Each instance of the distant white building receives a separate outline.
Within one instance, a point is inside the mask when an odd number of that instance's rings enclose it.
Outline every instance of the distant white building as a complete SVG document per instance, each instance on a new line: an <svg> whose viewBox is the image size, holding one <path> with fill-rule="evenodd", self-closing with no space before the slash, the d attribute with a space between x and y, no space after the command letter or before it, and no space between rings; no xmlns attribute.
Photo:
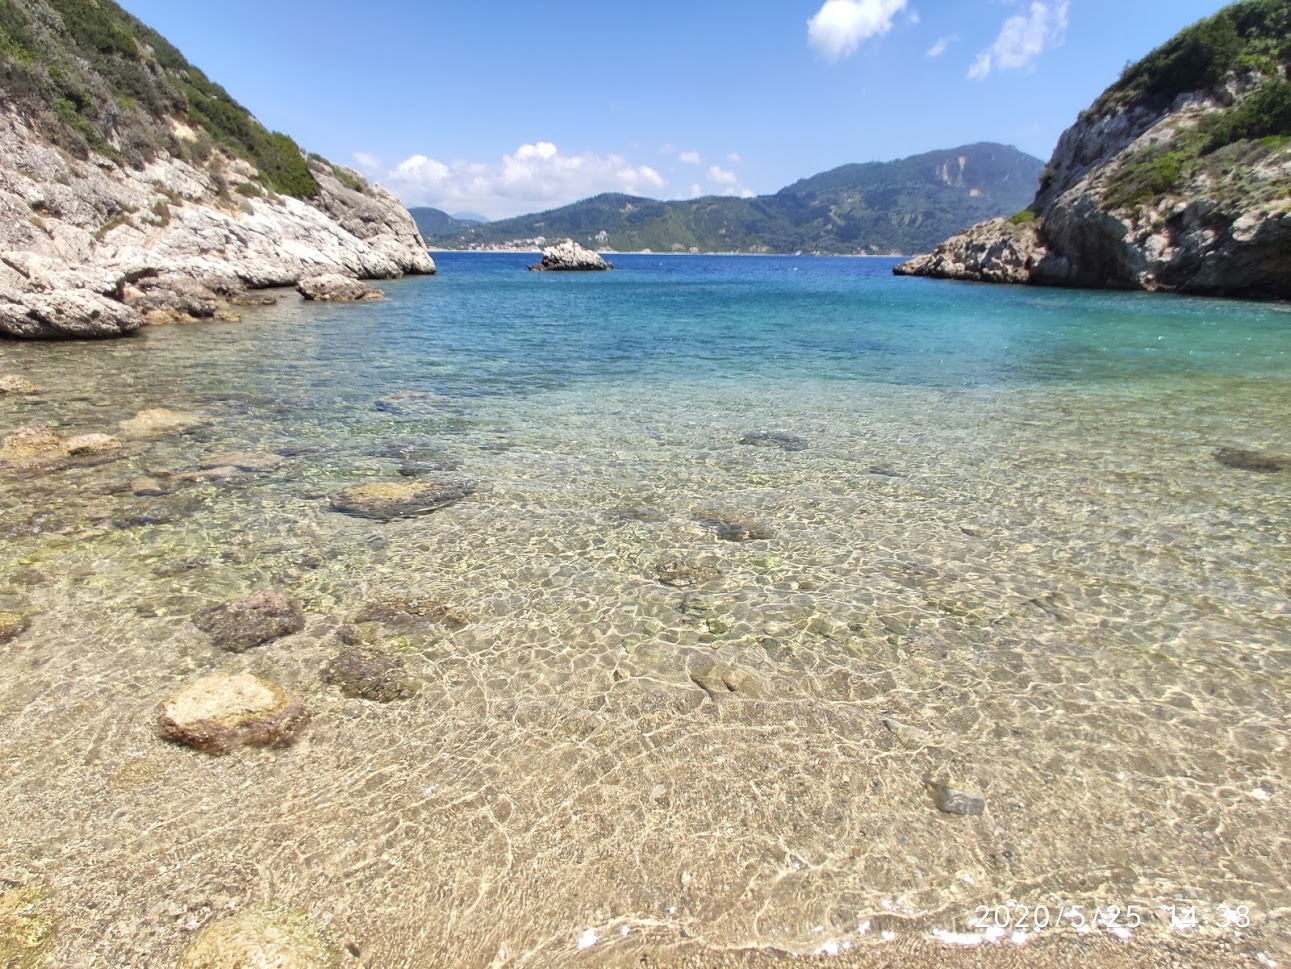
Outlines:
<svg viewBox="0 0 1291 969"><path fill-rule="evenodd" d="M595 242L599 245L605 245L608 241L608 233L604 230L600 230L595 237Z"/></svg>

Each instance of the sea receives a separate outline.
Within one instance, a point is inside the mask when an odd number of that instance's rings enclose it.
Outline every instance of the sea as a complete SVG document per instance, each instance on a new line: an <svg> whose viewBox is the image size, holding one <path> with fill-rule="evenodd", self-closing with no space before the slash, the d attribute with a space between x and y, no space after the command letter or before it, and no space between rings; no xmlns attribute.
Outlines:
<svg viewBox="0 0 1291 969"><path fill-rule="evenodd" d="M0 645L0 887L38 886L58 966L170 966L205 926L251 910L304 918L354 966L698 965L771 955L827 960L892 947L1013 947L1105 939L1146 947L1226 945L1237 956L1291 960L1291 306L1150 294L1003 287L892 277L892 258L616 255L610 274L529 273L527 254L437 253L438 276L385 282L382 302L308 305L291 294L236 321L160 326L112 343L0 343L0 372L26 375L45 393L0 396L0 435L33 423L71 434L107 432L148 407L197 415L198 427L48 470L0 469L0 608L26 616L29 628ZM294 746L209 756L158 737L159 704L200 675L246 670L279 683L305 703L312 720ZM303 631L239 654L220 650L193 617L264 588L289 594L307 616ZM332 499L352 485L423 480L461 486L467 497L432 513L383 522L337 512ZM386 703L345 694L324 676L356 628L404 670L410 694ZM411 602L424 621L390 630L372 619Z"/></svg>

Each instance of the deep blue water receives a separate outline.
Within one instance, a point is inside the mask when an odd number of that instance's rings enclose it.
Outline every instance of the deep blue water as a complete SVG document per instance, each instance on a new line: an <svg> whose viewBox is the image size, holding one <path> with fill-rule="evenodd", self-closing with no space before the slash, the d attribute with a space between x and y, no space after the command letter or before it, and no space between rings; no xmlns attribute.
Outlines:
<svg viewBox="0 0 1291 969"><path fill-rule="evenodd" d="M616 255L613 273L571 275L526 273L531 253L437 253L438 277L385 284L391 299L360 313L343 309L355 350L397 347L407 365L454 395L558 385L577 380L741 380L805 378L950 387L1007 385L1057 381L1084 383L1206 375L1255 377L1287 373L1291 366L1291 310L1287 306L1142 294L990 286L893 277L894 259L791 257Z"/></svg>

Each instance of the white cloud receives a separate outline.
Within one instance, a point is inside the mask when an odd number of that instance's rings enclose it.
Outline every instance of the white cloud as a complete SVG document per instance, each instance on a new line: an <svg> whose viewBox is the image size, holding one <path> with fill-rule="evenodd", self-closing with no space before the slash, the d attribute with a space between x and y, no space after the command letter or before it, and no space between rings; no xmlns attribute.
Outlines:
<svg viewBox="0 0 1291 969"><path fill-rule="evenodd" d="M690 165L698 166L702 164L701 155L696 151L684 151L679 153L678 158L681 162Z"/></svg>
<svg viewBox="0 0 1291 969"><path fill-rule="evenodd" d="M353 156L363 174L382 183L408 205L429 205L450 211L473 210L495 219L557 207L604 192L620 192L637 195L657 192L667 184L659 172L647 164L635 165L620 155L563 154L554 143L541 141L524 145L495 163L456 161L446 164L424 155L414 155L390 169L370 154L357 153Z"/></svg>
<svg viewBox="0 0 1291 969"><path fill-rule="evenodd" d="M808 22L808 42L830 60L837 60L852 54L862 42L872 36L885 34L890 30L895 16L907 6L908 0L827 0L820 9Z"/></svg>
<svg viewBox="0 0 1291 969"><path fill-rule="evenodd" d="M739 180L737 175L733 172L725 170L716 165L712 165L708 170L708 177L710 181L716 184L727 186L732 186L737 184Z"/></svg>
<svg viewBox="0 0 1291 969"><path fill-rule="evenodd" d="M979 53L968 73L968 78L979 79L987 77L993 70L1017 69L1030 66L1041 53L1058 45L1062 42L1068 23L1069 0L1046 2L1036 1L1031 3L1029 13L1008 18L991 47Z"/></svg>
<svg viewBox="0 0 1291 969"><path fill-rule="evenodd" d="M701 197L703 194L703 188L697 183L691 185L690 197L695 198Z"/></svg>
<svg viewBox="0 0 1291 969"><path fill-rule="evenodd" d="M948 48L952 44L958 41L958 36L954 35L940 38L927 50L927 57L932 58L940 57Z"/></svg>
<svg viewBox="0 0 1291 969"><path fill-rule="evenodd" d="M733 164L741 164L743 160L740 154L736 152L732 152L727 155L727 161Z"/></svg>

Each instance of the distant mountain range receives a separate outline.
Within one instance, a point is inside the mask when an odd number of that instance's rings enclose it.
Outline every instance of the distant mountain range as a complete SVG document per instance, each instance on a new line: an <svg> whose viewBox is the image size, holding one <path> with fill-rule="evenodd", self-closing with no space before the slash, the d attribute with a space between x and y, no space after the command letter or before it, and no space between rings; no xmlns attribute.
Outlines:
<svg viewBox="0 0 1291 969"><path fill-rule="evenodd" d="M846 165L796 182L773 195L745 199L721 196L666 202L619 194L603 194L561 208L480 225L463 222L435 209L411 209L429 245L450 249L481 248L569 237L600 249L666 252L783 252L808 251L841 254L904 254L928 251L943 239L983 219L1013 214L1026 207L1034 195L1044 163L1012 147L988 142L911 156L897 161Z"/></svg>

